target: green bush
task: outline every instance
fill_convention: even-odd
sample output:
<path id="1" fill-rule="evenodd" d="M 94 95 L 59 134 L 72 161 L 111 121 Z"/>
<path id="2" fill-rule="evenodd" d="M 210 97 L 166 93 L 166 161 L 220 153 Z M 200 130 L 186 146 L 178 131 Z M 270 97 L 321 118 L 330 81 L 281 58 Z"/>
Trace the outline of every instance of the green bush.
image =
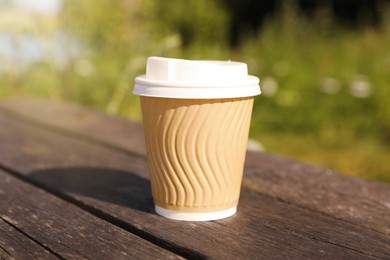
<path id="1" fill-rule="evenodd" d="M 11 71 L 0 74 L 0 97 L 35 95 L 56 99 L 69 100 L 107 112 L 140 120 L 139 98 L 131 94 L 134 77 L 144 73 L 146 58 L 151 55 L 200 59 L 228 59 L 248 62 L 250 73 L 260 77 L 263 94 L 256 98 L 251 129 L 251 137 L 261 142 L 268 152 L 273 152 L 304 160 L 342 172 L 390 182 L 390 166 L 386 163 L 390 158 L 390 86 L 390 10 L 383 10 L 386 20 L 379 29 L 365 28 L 349 30 L 334 23 L 329 10 L 325 8 L 318 11 L 316 18 L 308 20 L 287 0 L 280 14 L 267 20 L 257 35 L 247 35 L 241 45 L 231 50 L 228 45 L 229 15 L 218 0 L 178 1 L 127 0 L 114 3 L 107 0 L 98 1 L 86 0 L 82 1 L 66 0 L 56 28 L 80 42 L 79 54 L 63 64 L 49 57 L 25 71 Z M 70 45 L 63 52 L 70 52 Z"/>
<path id="2" fill-rule="evenodd" d="M 252 135 L 264 142 L 266 147 L 297 157 L 337 169 L 343 172 L 356 173 L 367 178 L 371 175 L 383 180 L 390 181 L 390 168 L 385 165 L 384 161 L 389 159 L 389 147 L 390 111 L 388 107 L 390 96 L 390 48 L 390 24 L 387 20 L 381 29 L 365 28 L 352 31 L 338 27 L 330 22 L 312 21 L 307 20 L 290 6 L 276 19 L 268 21 L 261 32 L 254 38 L 248 39 L 241 49 L 241 57 L 253 68 L 252 73 L 260 75 L 264 94 L 258 98 L 254 109 Z M 283 135 L 296 140 L 290 140 L 277 144 L 278 137 Z M 357 160 L 354 165 L 343 166 L 345 162 Z M 355 150 L 354 159 L 350 154 Z M 274 90 L 267 95 L 269 89 Z M 328 161 L 332 157 L 333 162 Z"/>

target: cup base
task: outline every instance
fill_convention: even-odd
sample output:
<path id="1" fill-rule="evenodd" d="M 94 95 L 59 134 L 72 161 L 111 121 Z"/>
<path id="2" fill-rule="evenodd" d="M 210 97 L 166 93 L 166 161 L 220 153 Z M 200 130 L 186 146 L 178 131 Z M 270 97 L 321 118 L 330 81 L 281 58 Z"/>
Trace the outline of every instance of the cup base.
<path id="1" fill-rule="evenodd" d="M 227 218 L 235 214 L 237 210 L 237 206 L 235 206 L 231 208 L 225 210 L 213 212 L 196 213 L 190 212 L 184 212 L 165 209 L 155 205 L 155 209 L 156 213 L 162 216 L 170 219 L 186 221 L 209 221 Z"/>

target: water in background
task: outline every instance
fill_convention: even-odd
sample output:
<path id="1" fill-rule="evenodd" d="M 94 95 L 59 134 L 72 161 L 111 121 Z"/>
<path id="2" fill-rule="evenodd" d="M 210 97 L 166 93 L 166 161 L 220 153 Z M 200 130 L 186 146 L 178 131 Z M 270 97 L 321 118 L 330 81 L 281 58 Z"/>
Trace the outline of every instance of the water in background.
<path id="1" fill-rule="evenodd" d="M 64 68 L 70 60 L 76 56 L 80 52 L 81 46 L 77 39 L 58 29 L 58 16 L 61 9 L 61 0 L 13 0 L 9 1 L 0 1 L 0 73 L 19 74 L 26 71 L 33 63 L 44 62 L 49 63 L 59 69 Z"/>

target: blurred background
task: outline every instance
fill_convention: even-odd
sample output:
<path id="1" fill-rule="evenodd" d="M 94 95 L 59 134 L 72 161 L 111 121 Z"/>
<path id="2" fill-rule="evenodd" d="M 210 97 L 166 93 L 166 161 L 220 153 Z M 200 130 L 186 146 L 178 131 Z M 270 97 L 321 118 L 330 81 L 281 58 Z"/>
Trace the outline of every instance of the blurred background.
<path id="1" fill-rule="evenodd" d="M 144 73 L 147 56 L 162 56 L 193 59 L 216 59 L 242 61 L 248 63 L 250 74 L 260 77 L 263 95 L 256 97 L 250 137 L 260 143 L 266 151 L 302 160 L 343 173 L 381 181 L 390 182 L 390 1 L 382 0 L 307 1 L 203 0 L 172 0 L 168 1 L 146 0 L 93 1 L 89 0 L 0 0 L 0 100 L 15 97 L 33 96 L 76 103 L 108 113 L 141 121 L 138 97 L 131 95 L 134 76 Z"/>

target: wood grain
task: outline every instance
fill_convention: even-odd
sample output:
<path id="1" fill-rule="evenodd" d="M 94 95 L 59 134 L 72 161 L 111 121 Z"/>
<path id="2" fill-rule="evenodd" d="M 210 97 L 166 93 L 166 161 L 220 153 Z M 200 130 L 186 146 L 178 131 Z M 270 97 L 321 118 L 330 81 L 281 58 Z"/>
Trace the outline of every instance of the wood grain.
<path id="1" fill-rule="evenodd" d="M 64 103 L 42 99 L 26 98 L 18 98 L 20 99 L 2 100 L 0 104 L 0 108 L 19 117 L 29 121 L 32 124 L 41 124 L 59 131 L 65 132 L 69 135 L 71 135 L 98 143 L 102 145 L 106 145 L 113 149 L 119 149 L 125 152 L 129 152 L 146 156 L 146 149 L 142 124 L 130 121 L 126 119 L 111 116 L 83 107 L 78 106 L 75 104 Z M 132 146 L 135 149 L 127 149 Z M 101 126 L 104 122 L 104 127 Z"/>
<path id="2" fill-rule="evenodd" d="M 178 259 L 179 257 L 109 223 L 98 218 L 79 208 L 27 183 L 23 182 L 0 170 L 0 194 L 1 199 L 0 210 L 0 251 L 7 258 L 23 259 L 34 258 L 57 258 L 66 259 L 70 258 L 115 259 L 150 259 L 161 258 Z"/>
<path id="3" fill-rule="evenodd" d="M 300 162 L 271 154 L 248 152 L 245 167 L 245 177 L 243 183 L 244 187 L 280 200 L 328 215 L 390 235 L 390 185 L 337 174 L 330 170 L 323 169 Z M 142 126 L 134 122 L 107 116 L 103 114 L 74 105 L 38 99 L 13 99 L 0 103 L 0 108 L 14 116 L 20 117 L 29 122 L 61 132 L 74 135 L 80 139 L 121 151 L 125 153 L 133 153 L 146 156 Z"/>
<path id="4" fill-rule="evenodd" d="M 56 255 L 52 254 L 43 247 L 22 233 L 12 225 L 5 220 L 1 216 L 0 221 L 0 259 L 60 259 Z"/>
<path id="5" fill-rule="evenodd" d="M 317 167 L 304 163 L 288 159 L 274 155 L 272 156 L 262 153 L 248 152 L 245 170 L 245 176 L 244 185 L 257 192 L 279 199 L 283 201 L 310 209 L 314 209 L 327 215 L 366 227 L 390 236 L 390 184 L 366 180 L 338 174 L 333 171 Z"/>
<path id="6" fill-rule="evenodd" d="M 145 158 L 131 156 L 127 154 L 56 132 L 27 124 L 3 114 L 0 118 L 0 143 L 0 164 L 57 193 L 62 194 L 86 210 L 119 226 L 183 255 L 200 257 L 221 258 L 245 258 L 272 257 L 277 259 L 294 258 L 390 258 L 390 237 L 377 232 L 283 202 L 247 189 L 243 190 L 238 214 L 230 219 L 203 223 L 191 223 L 168 220 L 154 214 L 147 177 L 147 167 Z"/>

